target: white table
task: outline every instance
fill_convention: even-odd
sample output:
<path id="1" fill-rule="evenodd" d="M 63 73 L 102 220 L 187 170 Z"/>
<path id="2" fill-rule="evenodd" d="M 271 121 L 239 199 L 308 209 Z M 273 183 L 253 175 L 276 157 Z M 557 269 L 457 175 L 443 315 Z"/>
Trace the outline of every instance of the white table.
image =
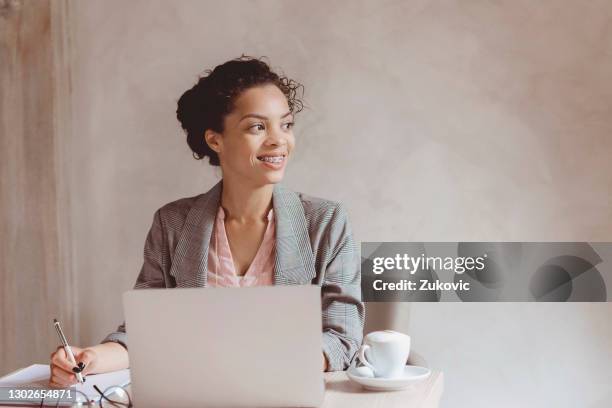
<path id="1" fill-rule="evenodd" d="M 378 408 L 393 408 L 397 407 L 408 408 L 438 408 L 443 390 L 444 384 L 443 373 L 433 370 L 430 377 L 422 382 L 404 390 L 396 391 L 374 391 L 366 390 L 360 385 L 350 381 L 345 372 L 333 372 L 324 374 L 325 384 L 325 393 L 322 408 Z"/>
<path id="2" fill-rule="evenodd" d="M 396 391 L 373 391 L 367 390 L 349 380 L 345 372 L 336 372 L 324 373 L 325 385 L 326 389 L 322 408 L 362 408 L 392 408 L 396 407 L 409 408 L 438 408 L 444 386 L 443 372 L 432 370 L 431 375 L 424 381 L 404 390 Z M 427 362 L 417 353 L 412 353 L 408 364 L 427 366 Z M 129 385 L 126 389 L 131 392 Z M 7 407 L 7 405 L 0 405 L 0 407 Z"/>
<path id="3" fill-rule="evenodd" d="M 370 391 L 349 380 L 345 372 L 333 372 L 324 374 L 325 384 L 325 394 L 322 408 L 378 408 L 392 408 L 396 407 L 409 408 L 438 408 L 443 390 L 444 383 L 443 374 L 438 371 L 432 371 L 430 377 L 422 382 L 404 390 L 396 391 Z"/>
<path id="4" fill-rule="evenodd" d="M 361 386 L 350 381 L 345 372 L 325 373 L 326 388 L 323 408 L 340 407 L 361 408 L 374 408 L 378 407 L 391 408 L 395 407 L 410 408 L 438 408 L 443 390 L 443 374 L 438 371 L 433 371 L 428 379 L 408 389 L 399 391 L 373 391 L 365 390 Z"/>
<path id="5" fill-rule="evenodd" d="M 408 389 L 399 391 L 373 391 L 365 390 L 361 386 L 350 381 L 345 372 L 324 373 L 326 389 L 322 408 L 362 408 L 392 408 L 396 407 L 409 408 L 438 408 L 443 390 L 443 373 L 434 370 L 428 379 Z M 0 405 L 2 408 L 8 405 Z"/>

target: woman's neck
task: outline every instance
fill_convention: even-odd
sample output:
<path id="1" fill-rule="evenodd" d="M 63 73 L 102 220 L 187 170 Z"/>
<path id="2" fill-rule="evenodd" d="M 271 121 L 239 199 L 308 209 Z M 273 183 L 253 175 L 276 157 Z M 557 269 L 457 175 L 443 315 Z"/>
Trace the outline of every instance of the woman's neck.
<path id="1" fill-rule="evenodd" d="M 272 205 L 273 184 L 269 184 L 261 186 L 254 186 L 243 183 L 239 183 L 223 178 L 222 188 L 221 205 L 226 213 L 225 219 L 242 223 L 249 223 L 253 221 L 265 219 Z"/>

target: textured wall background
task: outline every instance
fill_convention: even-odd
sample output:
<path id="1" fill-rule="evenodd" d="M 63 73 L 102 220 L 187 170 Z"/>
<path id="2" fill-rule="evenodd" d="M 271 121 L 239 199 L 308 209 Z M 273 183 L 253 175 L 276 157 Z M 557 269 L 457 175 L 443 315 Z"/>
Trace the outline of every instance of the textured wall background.
<path id="1" fill-rule="evenodd" d="M 60 164 L 62 159 L 58 147 L 64 143 L 63 135 L 70 117 L 65 110 L 66 89 L 59 86 L 68 70 L 65 64 L 62 29 L 64 7 L 59 2 L 57 8 L 44 1 L 23 3 L 15 0 L 0 0 L 0 375 L 36 361 L 45 361 L 58 342 L 52 324 L 52 318 L 59 317 L 70 336 L 74 335 L 77 312 L 74 281 L 68 253 L 64 243 L 70 243 L 68 210 L 64 204 L 65 186 Z"/>
<path id="2" fill-rule="evenodd" d="M 142 246 L 155 209 L 168 201 L 206 191 L 218 175 L 204 163 L 193 161 L 174 115 L 176 100 L 203 70 L 243 53 L 269 56 L 272 64 L 305 84 L 308 109 L 297 118 L 298 149 L 286 181 L 295 190 L 345 202 L 358 240 L 380 241 L 529 240 L 610 240 L 612 223 L 612 139 L 612 3 L 605 1 L 415 1 L 339 1 L 163 2 L 139 1 L 69 2 L 71 17 L 73 114 L 71 140 L 61 146 L 70 194 L 66 199 L 71 212 L 72 258 L 79 294 L 80 344 L 96 343 L 122 319 L 120 293 L 132 286 L 140 266 Z M 415 346 L 432 365 L 446 371 L 445 407 L 529 406 L 608 407 L 612 397 L 603 380 L 612 374 L 610 305 L 508 304 L 414 304 L 411 328 Z"/>

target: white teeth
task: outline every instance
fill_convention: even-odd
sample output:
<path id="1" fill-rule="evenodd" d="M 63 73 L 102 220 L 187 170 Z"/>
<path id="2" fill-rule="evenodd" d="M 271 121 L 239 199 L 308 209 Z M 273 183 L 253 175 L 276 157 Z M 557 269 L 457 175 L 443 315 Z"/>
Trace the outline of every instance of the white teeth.
<path id="1" fill-rule="evenodd" d="M 260 157 L 259 159 L 266 162 L 275 163 L 279 163 L 283 161 L 285 157 L 281 156 L 263 156 L 265 157 Z"/>

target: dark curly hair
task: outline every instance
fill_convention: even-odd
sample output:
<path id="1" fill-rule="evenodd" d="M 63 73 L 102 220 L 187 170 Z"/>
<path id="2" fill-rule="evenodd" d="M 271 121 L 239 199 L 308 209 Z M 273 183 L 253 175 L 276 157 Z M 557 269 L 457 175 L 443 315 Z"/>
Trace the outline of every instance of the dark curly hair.
<path id="1" fill-rule="evenodd" d="M 260 59 L 242 55 L 241 57 L 231 60 L 217 66 L 212 70 L 205 70 L 205 76 L 200 77 L 197 83 L 179 98 L 177 110 L 177 117 L 187 136 L 187 142 L 193 153 L 194 158 L 201 159 L 208 156 L 211 165 L 220 166 L 218 154 L 210 148 L 206 142 L 204 136 L 205 131 L 209 129 L 220 133 L 224 131 L 224 117 L 234 109 L 234 102 L 243 91 L 256 86 L 267 84 L 275 84 L 283 93 L 287 99 L 290 110 L 295 114 L 303 110 L 303 104 L 298 94 L 303 95 L 303 86 L 295 81 L 272 71 L 267 63 Z"/>

